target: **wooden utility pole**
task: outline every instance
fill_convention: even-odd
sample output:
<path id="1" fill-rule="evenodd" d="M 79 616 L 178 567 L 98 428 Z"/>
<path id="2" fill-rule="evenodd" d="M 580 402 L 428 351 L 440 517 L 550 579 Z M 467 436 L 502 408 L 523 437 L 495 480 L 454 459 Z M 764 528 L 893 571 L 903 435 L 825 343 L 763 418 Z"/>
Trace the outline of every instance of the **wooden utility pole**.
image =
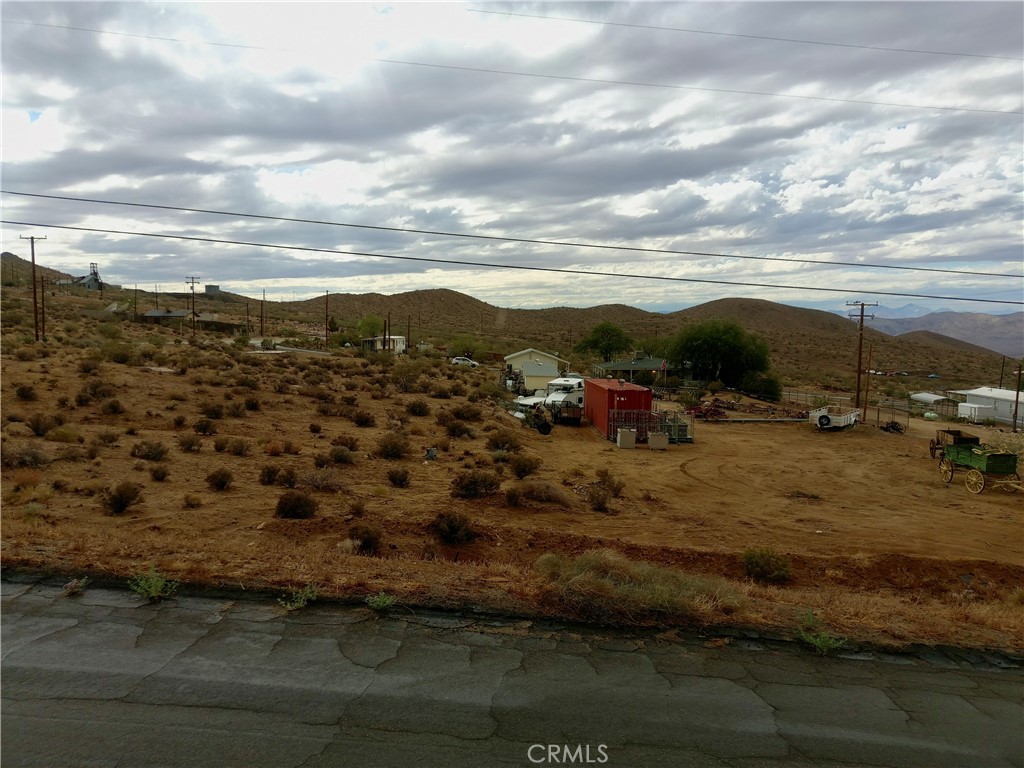
<path id="1" fill-rule="evenodd" d="M 1022 370 L 1024 370 L 1024 361 L 1018 363 L 1016 374 L 1016 396 L 1014 401 L 1013 424 L 1013 432 L 1017 433 L 1018 414 L 1021 391 L 1021 382 Z"/>
<path id="2" fill-rule="evenodd" d="M 45 292 L 46 288 L 45 283 L 45 277 L 41 276 L 40 281 L 41 313 L 40 311 L 41 317 L 41 335 L 44 340 L 46 336 L 45 329 Z"/>
<path id="3" fill-rule="evenodd" d="M 134 289 L 133 317 L 136 322 L 138 321 L 138 288 L 136 282 Z"/>
<path id="4" fill-rule="evenodd" d="M 249 304 L 246 300 L 245 304 L 246 312 L 246 326 L 245 324 L 247 338 L 251 334 L 250 323 Z"/>
<path id="5" fill-rule="evenodd" d="M 35 252 L 35 241 L 48 239 L 44 236 L 40 237 L 34 236 L 20 236 L 19 239 L 26 239 L 30 241 L 32 272 L 31 276 L 33 289 L 33 302 L 34 324 L 35 341 L 39 341 L 40 335 L 38 311 Z"/>
<path id="6" fill-rule="evenodd" d="M 191 303 L 192 336 L 194 337 L 196 333 L 196 320 L 195 297 L 194 287 L 197 282 L 201 282 L 199 276 L 187 276 L 185 282 L 189 284 L 191 291 Z"/>
<path id="7" fill-rule="evenodd" d="M 406 349 L 407 353 L 408 353 L 412 344 L 411 331 L 411 315 L 407 315 L 407 326 L 406 345 Z"/>
<path id="8" fill-rule="evenodd" d="M 998 388 L 1001 389 L 1003 388 L 1003 379 L 1005 367 L 1006 358 L 1004 355 L 1002 359 L 1001 366 L 1000 375 Z"/>
<path id="9" fill-rule="evenodd" d="M 260 336 L 264 338 L 265 332 L 265 289 L 263 289 L 261 302 L 260 309 Z"/>
<path id="10" fill-rule="evenodd" d="M 324 348 L 326 352 L 329 344 L 329 291 L 325 291 L 325 336 L 324 334 L 325 346 Z"/>
<path id="11" fill-rule="evenodd" d="M 869 372 L 865 381 L 865 382 L 864 393 L 864 400 L 862 408 L 861 420 L 862 424 L 866 422 L 871 376 Z M 867 364 L 868 371 L 870 370 L 873 347 L 869 345 Z"/>
<path id="12" fill-rule="evenodd" d="M 847 302 L 847 306 L 859 306 L 859 335 L 858 344 L 857 367 L 856 392 L 855 408 L 859 409 L 861 405 L 861 378 L 863 370 L 862 365 L 863 337 L 864 333 L 865 307 L 872 306 L 870 307 L 878 306 L 877 303 L 869 304 L 862 302 Z M 873 318 L 873 315 L 869 315 L 868 318 Z"/>

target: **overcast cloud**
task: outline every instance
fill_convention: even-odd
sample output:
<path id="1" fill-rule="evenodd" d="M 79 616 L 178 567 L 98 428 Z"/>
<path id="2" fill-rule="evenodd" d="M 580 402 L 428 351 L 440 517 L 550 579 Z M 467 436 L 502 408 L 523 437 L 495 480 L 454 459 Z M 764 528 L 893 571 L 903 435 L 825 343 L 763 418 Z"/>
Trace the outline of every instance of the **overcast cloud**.
<path id="1" fill-rule="evenodd" d="M 619 302 L 663 312 L 732 295 L 833 309 L 858 300 L 970 311 L 1011 312 L 1020 306 L 872 295 L 876 291 L 1024 302 L 1024 105 L 1024 4 L 1018 2 L 794 3 L 181 4 L 4 2 L 2 6 L 3 190 L 271 215 L 363 225 L 761 257 L 779 257 L 1014 274 L 1014 278 L 548 246 L 3 196 L 4 220 L 267 243 L 417 258 L 790 286 L 795 289 L 568 275 L 3 225 L 2 248 L 28 257 L 22 234 L 46 235 L 36 252 L 39 262 L 81 275 L 94 260 L 108 282 L 182 290 L 186 274 L 240 293 L 278 298 L 445 287 L 506 307 L 588 306 Z M 846 47 L 741 37 L 737 34 L 871 47 Z"/>

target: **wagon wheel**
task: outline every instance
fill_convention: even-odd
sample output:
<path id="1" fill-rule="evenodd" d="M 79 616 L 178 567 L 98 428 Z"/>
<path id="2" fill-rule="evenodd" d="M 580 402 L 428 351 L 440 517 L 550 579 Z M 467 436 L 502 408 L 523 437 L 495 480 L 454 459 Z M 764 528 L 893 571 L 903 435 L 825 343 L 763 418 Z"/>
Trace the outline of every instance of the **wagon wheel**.
<path id="1" fill-rule="evenodd" d="M 942 480 L 947 483 L 951 482 L 954 471 L 953 463 L 948 459 L 944 458 L 939 463 L 939 470 Z"/>
<path id="2" fill-rule="evenodd" d="M 1014 472 L 1004 477 L 1002 483 L 998 485 L 1004 492 L 1013 493 L 1020 489 L 1021 485 L 1020 481 L 1020 477 L 1018 473 Z"/>
<path id="3" fill-rule="evenodd" d="M 939 447 L 938 442 L 934 439 L 929 440 L 929 447 L 930 455 L 932 459 L 936 458 L 936 454 Z"/>
<path id="4" fill-rule="evenodd" d="M 975 494 L 980 494 L 985 486 L 985 475 L 977 469 L 970 469 L 966 475 L 965 484 L 968 491 Z"/>

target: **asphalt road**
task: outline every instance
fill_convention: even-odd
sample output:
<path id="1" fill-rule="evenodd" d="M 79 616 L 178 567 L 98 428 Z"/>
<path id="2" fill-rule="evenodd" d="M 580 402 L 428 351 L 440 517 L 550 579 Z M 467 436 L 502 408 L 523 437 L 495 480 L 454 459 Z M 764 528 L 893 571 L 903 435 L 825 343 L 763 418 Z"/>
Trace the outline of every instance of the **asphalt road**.
<path id="1" fill-rule="evenodd" d="M 529 623 L 399 611 L 383 617 L 366 608 L 317 605 L 288 614 L 270 600 L 183 597 L 151 606 L 128 592 L 90 588 L 80 597 L 62 597 L 58 585 L 4 581 L 2 585 L 2 735 L 0 757 L 4 768 L 56 766 L 194 767 L 249 766 L 398 766 L 402 768 L 571 765 L 762 768 L 839 766 L 1024 767 L 1024 674 L 999 658 L 910 657 L 862 653 L 859 659 L 827 658 L 749 638 L 710 648 L 698 637 L 669 642 L 642 636 Z"/>

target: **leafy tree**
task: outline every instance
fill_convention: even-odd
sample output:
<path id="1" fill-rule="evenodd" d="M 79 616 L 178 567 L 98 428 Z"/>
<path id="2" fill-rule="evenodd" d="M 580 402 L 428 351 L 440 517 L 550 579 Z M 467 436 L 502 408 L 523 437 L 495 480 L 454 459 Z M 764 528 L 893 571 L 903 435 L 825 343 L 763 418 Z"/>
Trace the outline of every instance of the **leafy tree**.
<path id="1" fill-rule="evenodd" d="M 601 355 L 605 362 L 611 361 L 613 356 L 632 348 L 633 340 L 619 327 L 609 322 L 603 322 L 592 328 L 588 335 L 573 348 L 578 352 L 595 352 Z"/>
<path id="2" fill-rule="evenodd" d="M 757 336 L 746 332 L 741 326 L 732 321 L 710 320 L 692 326 L 681 331 L 670 344 L 669 358 L 680 367 L 687 362 L 691 365 L 695 377 L 707 381 L 717 380 L 729 387 L 740 387 L 745 376 L 751 374 L 762 374 L 768 371 L 770 364 L 769 350 L 767 344 Z"/>
<path id="3" fill-rule="evenodd" d="M 369 315 L 360 320 L 357 325 L 358 332 L 362 338 L 370 338 L 378 336 L 382 333 L 385 324 L 383 319 L 377 316 Z"/>
<path id="4" fill-rule="evenodd" d="M 329 317 L 327 326 L 330 333 L 334 333 L 338 332 L 340 327 L 335 317 L 333 315 Z"/>

